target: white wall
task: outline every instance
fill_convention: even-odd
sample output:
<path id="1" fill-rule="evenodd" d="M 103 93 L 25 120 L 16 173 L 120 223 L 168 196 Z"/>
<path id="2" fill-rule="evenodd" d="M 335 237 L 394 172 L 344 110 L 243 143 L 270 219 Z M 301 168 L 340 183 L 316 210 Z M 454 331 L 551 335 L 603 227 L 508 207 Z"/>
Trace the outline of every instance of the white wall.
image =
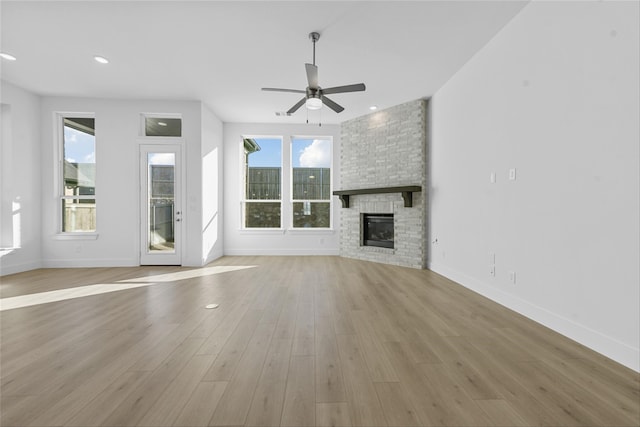
<path id="1" fill-rule="evenodd" d="M 41 267 L 41 249 L 40 242 L 41 226 L 40 215 L 41 207 L 40 194 L 41 176 L 40 163 L 41 157 L 39 128 L 40 100 L 38 96 L 6 82 L 1 81 L 0 100 L 2 104 L 2 123 L 0 147 L 1 183 L 1 197 L 0 218 L 1 227 L 0 275 L 6 275 Z"/>
<path id="2" fill-rule="evenodd" d="M 224 253 L 230 255 L 335 255 L 339 254 L 340 203 L 337 197 L 332 196 L 333 230 L 286 230 L 282 231 L 262 230 L 241 230 L 242 161 L 243 157 L 242 144 L 242 136 L 283 136 L 283 158 L 290 158 L 290 136 L 333 136 L 333 162 L 332 179 L 333 189 L 340 189 L 339 175 L 340 129 L 339 125 L 325 125 L 321 126 L 308 124 L 293 125 L 289 124 L 258 124 L 224 123 L 224 221 L 225 225 L 224 244 Z M 289 193 L 283 189 L 283 198 Z M 288 201 L 284 198 L 283 203 L 287 206 Z M 286 218 L 283 214 L 283 221 L 286 225 Z"/>
<path id="3" fill-rule="evenodd" d="M 223 124 L 203 103 L 202 108 L 202 137 L 201 158 L 202 170 L 201 174 L 202 188 L 201 198 L 202 202 L 202 265 L 206 264 L 223 255 L 223 239 L 224 233 L 222 208 L 223 204 Z"/>
<path id="4" fill-rule="evenodd" d="M 184 221 L 184 240 L 183 265 L 198 266 L 203 264 L 202 244 L 203 238 L 202 221 L 201 140 L 201 127 L 202 111 L 200 102 L 158 101 L 133 101 L 56 97 L 44 97 L 42 101 L 41 115 L 42 193 L 42 255 L 44 267 L 128 266 L 139 265 L 140 232 L 139 227 L 139 143 L 161 143 L 165 138 L 141 138 L 140 113 L 182 113 L 185 151 L 186 187 Z M 95 113 L 96 125 L 96 181 L 98 238 L 94 240 L 57 240 L 58 226 L 56 189 L 54 182 L 54 151 L 56 144 L 53 121 L 56 112 L 84 112 Z"/>
<path id="5" fill-rule="evenodd" d="M 640 308 L 639 169 L 639 43 L 637 2 L 532 2 L 432 98 L 431 171 L 431 242 L 431 268 L 560 332 L 632 368 L 639 371 Z M 495 253 L 495 278 L 489 274 L 490 252 Z M 508 181 L 508 169 L 516 168 L 516 181 Z M 496 172 L 496 184 L 490 184 L 490 173 Z M 509 271 L 516 272 L 515 284 L 511 283 Z"/>

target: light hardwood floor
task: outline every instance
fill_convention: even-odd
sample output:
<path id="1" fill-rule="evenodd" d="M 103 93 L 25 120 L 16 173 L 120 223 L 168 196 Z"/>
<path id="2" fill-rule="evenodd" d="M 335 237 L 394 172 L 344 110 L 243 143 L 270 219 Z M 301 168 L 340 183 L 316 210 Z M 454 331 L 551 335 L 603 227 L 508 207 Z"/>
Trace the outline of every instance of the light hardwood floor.
<path id="1" fill-rule="evenodd" d="M 432 272 L 333 257 L 225 257 L 201 269 L 164 267 L 68 269 L 44 269 L 3 277 L 0 290 L 4 309 L 1 314 L 1 426 L 314 426 L 579 426 L 640 426 L 640 375 Z M 204 309 L 210 303 L 220 304 L 217 309 Z"/>

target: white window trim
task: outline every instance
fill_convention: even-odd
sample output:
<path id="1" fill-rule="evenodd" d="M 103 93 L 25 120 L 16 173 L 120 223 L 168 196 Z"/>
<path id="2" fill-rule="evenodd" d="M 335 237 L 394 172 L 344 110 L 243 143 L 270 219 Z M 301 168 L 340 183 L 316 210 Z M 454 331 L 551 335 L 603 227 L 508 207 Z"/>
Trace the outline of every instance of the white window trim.
<path id="1" fill-rule="evenodd" d="M 100 234 L 96 232 L 62 232 L 54 235 L 53 238 L 55 240 L 97 240 Z"/>
<path id="2" fill-rule="evenodd" d="M 53 240 L 95 240 L 99 237 L 98 226 L 98 198 L 97 194 L 89 196 L 65 196 L 62 190 L 64 179 L 64 118 L 91 118 L 95 119 L 95 113 L 83 112 L 53 112 L 54 130 L 54 168 L 53 191 L 55 200 L 56 212 L 56 228 L 57 232 L 53 236 Z M 96 206 L 96 231 L 92 232 L 68 232 L 62 231 L 62 199 L 90 199 L 95 200 Z M 96 177 L 98 167 L 96 162 Z"/>

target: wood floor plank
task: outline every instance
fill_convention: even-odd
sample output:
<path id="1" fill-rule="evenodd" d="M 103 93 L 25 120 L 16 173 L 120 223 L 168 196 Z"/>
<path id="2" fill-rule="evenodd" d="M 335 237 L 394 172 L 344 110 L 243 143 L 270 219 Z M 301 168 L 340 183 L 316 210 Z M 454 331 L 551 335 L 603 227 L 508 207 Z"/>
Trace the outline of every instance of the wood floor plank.
<path id="1" fill-rule="evenodd" d="M 210 367 L 214 360 L 215 356 L 211 355 L 196 355 L 190 359 L 186 365 L 175 378 L 166 388 L 160 397 L 140 421 L 137 426 L 146 426 L 153 427 L 167 423 L 172 425 L 179 415 L 194 391 L 200 382 L 204 374 Z"/>
<path id="2" fill-rule="evenodd" d="M 368 367 L 371 378 L 373 382 L 397 382 L 398 378 L 388 357 L 385 349 L 383 345 L 379 340 L 376 333 L 371 324 L 365 316 L 363 316 L 361 311 L 352 311 L 351 317 L 359 339 L 359 345 L 362 350 L 362 354 Z"/>
<path id="3" fill-rule="evenodd" d="M 454 379 L 448 373 L 443 364 L 418 364 L 420 372 L 424 375 L 424 382 L 430 396 L 438 396 L 444 410 L 444 416 L 436 421 L 443 425 L 456 426 L 460 425 L 471 426 L 485 426 L 491 424 L 491 421 L 475 402 Z"/>
<path id="4" fill-rule="evenodd" d="M 582 389 L 590 391 L 597 399 L 602 400 L 604 405 L 614 410 L 622 417 L 626 418 L 633 425 L 640 425 L 640 408 L 636 403 L 640 401 L 640 397 L 630 378 L 624 379 L 616 376 L 612 377 L 606 372 L 599 372 L 589 369 L 584 369 L 584 365 L 593 367 L 592 362 L 584 359 L 570 359 L 566 360 L 554 359 L 543 360 L 542 363 L 549 366 L 549 369 L 560 372 Z M 631 374 L 631 378 L 635 375 Z"/>
<path id="5" fill-rule="evenodd" d="M 399 343 L 385 343 L 388 349 L 401 382 L 408 392 L 419 418 L 424 425 L 435 426 L 457 426 L 461 425 L 474 426 L 489 425 L 490 421 L 472 399 L 463 393 L 461 388 L 447 377 L 441 364 L 414 364 L 410 356 Z"/>
<path id="6" fill-rule="evenodd" d="M 342 402 L 346 401 L 341 364 L 335 334 L 317 334 L 316 340 L 315 379 L 315 386 L 316 402 L 322 402 L 326 403 L 333 402 Z"/>
<path id="7" fill-rule="evenodd" d="M 228 383 L 226 382 L 207 382 L 203 381 L 198 384 L 172 426 L 187 427 L 193 427 L 208 426 Z"/>
<path id="8" fill-rule="evenodd" d="M 249 310 L 249 304 L 244 303 L 233 304 L 233 307 L 218 326 L 205 341 L 198 354 L 219 354 L 222 348 L 233 333 L 238 325 Z"/>
<path id="9" fill-rule="evenodd" d="M 447 347 L 450 352 L 450 356 L 445 359 L 444 367 L 455 381 L 462 386 L 470 397 L 474 399 L 492 400 L 497 399 L 502 397 L 499 391 L 483 373 L 484 368 L 480 362 L 482 359 L 475 357 L 476 350 L 473 347 L 464 337 L 444 337 L 440 342 L 439 348 Z"/>
<path id="10" fill-rule="evenodd" d="M 0 406 L 2 409 L 0 412 L 0 425 L 5 426 L 25 426 L 33 417 L 31 409 L 40 405 L 42 401 L 38 396 L 0 396 L 1 401 Z"/>
<path id="11" fill-rule="evenodd" d="M 280 424 L 289 368 L 291 349 L 293 340 L 289 338 L 273 338 L 269 351 L 266 357 L 265 363 L 253 397 L 245 425 L 250 426 L 274 426 Z"/>
<path id="12" fill-rule="evenodd" d="M 399 382 L 384 382 L 382 383 L 375 383 L 376 390 L 389 426 L 421 426 L 422 424 L 418 417 L 407 393 Z"/>
<path id="13" fill-rule="evenodd" d="M 491 399 L 489 400 L 476 400 L 476 402 L 483 411 L 488 415 L 492 422 L 491 424 L 498 427 L 510 427 L 525 426 L 529 425 L 523 420 L 517 412 L 507 401 L 500 399 Z"/>
<path id="14" fill-rule="evenodd" d="M 174 325 L 167 327 L 151 328 L 148 333 L 141 336 L 136 342 L 125 349 L 121 353 L 112 356 L 108 363 L 101 365 L 99 369 L 89 369 L 86 376 L 59 400 L 51 401 L 46 405 L 40 405 L 41 413 L 31 424 L 47 426 L 53 424 L 62 425 L 72 418 L 94 399 L 101 394 L 106 387 L 116 378 L 120 377 L 146 353 L 150 348 L 154 348 L 154 343 L 162 339 L 172 332 Z M 100 406 L 100 411 L 104 412 L 109 405 Z M 32 414 L 39 412 L 31 410 Z M 109 414 L 105 413 L 104 418 Z"/>
<path id="15" fill-rule="evenodd" d="M 150 371 L 130 371 L 124 373 L 120 376 L 94 399 L 82 408 L 75 416 L 65 423 L 66 426 L 82 427 L 89 426 L 99 426 L 105 421 L 106 417 L 118 407 L 123 402 L 127 395 L 137 387 L 150 375 Z"/>
<path id="16" fill-rule="evenodd" d="M 203 343 L 205 339 L 197 338 L 188 338 L 180 344 L 170 356 L 165 360 L 161 366 L 151 373 L 149 377 L 131 392 L 127 395 L 126 399 L 111 412 L 102 425 L 107 426 L 135 426 L 146 414 L 164 392 L 171 382 L 187 364 Z"/>
<path id="17" fill-rule="evenodd" d="M 374 386 L 361 353 L 361 349 L 358 346 L 359 340 L 356 335 L 337 335 L 337 341 L 344 380 L 345 394 L 351 411 L 350 415 L 353 425 L 362 426 L 387 426 L 386 419 Z"/>
<path id="18" fill-rule="evenodd" d="M 314 358 L 311 356 L 292 356 L 288 375 L 285 396 L 280 426 L 293 427 L 315 426 L 315 413 L 316 409 L 314 376 L 310 373 L 314 372 Z"/>
<path id="19" fill-rule="evenodd" d="M 296 356 L 312 356 L 315 352 L 315 315 L 312 301 L 310 302 L 299 302 L 296 315 L 295 328 L 292 354 Z"/>
<path id="20" fill-rule="evenodd" d="M 265 324 L 258 325 L 238 364 L 233 377 L 229 382 L 209 424 L 216 426 L 243 425 L 246 419 L 266 357 L 275 328 L 275 324 Z"/>
<path id="21" fill-rule="evenodd" d="M 335 403 L 316 403 L 316 426 L 321 427 L 351 427 L 352 425 L 349 413 L 350 411 L 347 402 L 337 402 Z"/>
<path id="22" fill-rule="evenodd" d="M 277 338 L 293 338 L 294 336 L 296 322 L 299 287 L 299 282 L 291 285 L 287 291 L 283 305 L 283 307 L 277 321 L 274 337 Z"/>
<path id="23" fill-rule="evenodd" d="M 627 420 L 620 412 L 603 404 L 588 391 L 568 383 L 568 380 L 563 373 L 549 369 L 539 362 L 525 362 L 517 364 L 518 373 L 530 384 L 534 384 L 540 399 L 549 406 L 557 407 L 568 416 L 565 424 L 586 425 L 631 425 L 631 420 Z"/>
<path id="24" fill-rule="evenodd" d="M 250 341 L 263 314 L 263 310 L 252 310 L 247 311 L 247 312 L 229 338 L 224 344 L 211 367 L 204 377 L 204 381 L 229 381 L 232 377 L 243 353 Z"/>

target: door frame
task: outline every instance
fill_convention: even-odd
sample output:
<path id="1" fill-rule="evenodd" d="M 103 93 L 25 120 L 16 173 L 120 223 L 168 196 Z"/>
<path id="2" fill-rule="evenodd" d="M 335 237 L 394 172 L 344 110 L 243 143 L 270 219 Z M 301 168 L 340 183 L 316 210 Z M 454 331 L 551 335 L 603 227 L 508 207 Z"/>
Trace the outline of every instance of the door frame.
<path id="1" fill-rule="evenodd" d="M 139 182 L 138 187 L 139 212 L 138 216 L 139 244 L 139 265 L 182 265 L 184 256 L 184 236 L 186 216 L 185 210 L 186 178 L 186 169 L 184 165 L 184 144 L 175 142 L 159 143 L 150 143 L 146 141 L 139 144 L 138 153 Z M 178 218 L 174 218 L 174 252 L 168 253 L 149 253 L 148 248 L 148 234 L 149 230 L 147 205 L 148 177 L 147 155 L 154 152 L 168 152 L 175 153 L 175 164 L 174 179 L 175 183 L 174 192 L 174 211 L 180 214 Z"/>

